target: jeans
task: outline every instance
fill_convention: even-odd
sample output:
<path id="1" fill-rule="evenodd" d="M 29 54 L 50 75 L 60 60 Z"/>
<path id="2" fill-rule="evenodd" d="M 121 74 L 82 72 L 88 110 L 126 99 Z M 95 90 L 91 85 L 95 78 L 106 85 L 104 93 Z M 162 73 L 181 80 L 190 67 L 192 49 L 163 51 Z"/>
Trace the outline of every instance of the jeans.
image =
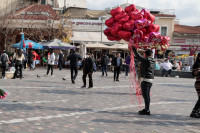
<path id="1" fill-rule="evenodd" d="M 89 80 L 89 87 L 93 87 L 92 73 L 90 73 L 84 72 L 82 78 L 82 79 L 85 87 L 86 85 L 86 78 L 88 74 Z"/>
<path id="2" fill-rule="evenodd" d="M 58 62 L 59 70 L 62 70 L 63 61 L 62 60 Z"/>
<path id="3" fill-rule="evenodd" d="M 74 81 L 76 78 L 78 74 L 78 68 L 76 67 L 71 67 L 71 81 Z M 74 74 L 74 72 L 75 72 L 75 73 Z"/>
<path id="4" fill-rule="evenodd" d="M 200 109 L 200 96 L 199 96 L 196 104 L 195 105 L 194 110 L 196 110 Z"/>
<path id="5" fill-rule="evenodd" d="M 126 65 L 126 72 L 125 76 L 128 76 L 129 70 L 129 65 Z"/>
<path id="6" fill-rule="evenodd" d="M 16 63 L 15 68 L 16 70 L 14 74 L 14 78 L 16 78 L 18 73 L 19 73 L 19 76 L 21 79 L 22 75 L 22 63 L 21 65 L 17 65 Z"/>
<path id="7" fill-rule="evenodd" d="M 169 75 L 171 74 L 171 69 L 167 71 L 168 70 L 163 69 L 162 72 L 162 76 L 166 75 L 166 72 L 168 76 Z"/>
<path id="8" fill-rule="evenodd" d="M 35 62 L 37 61 L 33 60 L 32 65 L 32 69 L 35 69 Z"/>
<path id="9" fill-rule="evenodd" d="M 144 99 L 145 105 L 145 110 L 149 110 L 150 102 L 150 90 L 152 85 L 153 84 L 145 81 L 144 81 L 140 83 L 142 84 L 141 85 L 142 95 Z"/>
<path id="10" fill-rule="evenodd" d="M 104 65 L 102 67 L 102 75 L 104 75 L 104 71 L 107 75 L 107 67 L 108 66 Z"/>
<path id="11" fill-rule="evenodd" d="M 47 72 L 47 76 L 49 73 L 50 68 L 51 70 L 51 75 L 53 75 L 53 65 L 48 64 Z"/>

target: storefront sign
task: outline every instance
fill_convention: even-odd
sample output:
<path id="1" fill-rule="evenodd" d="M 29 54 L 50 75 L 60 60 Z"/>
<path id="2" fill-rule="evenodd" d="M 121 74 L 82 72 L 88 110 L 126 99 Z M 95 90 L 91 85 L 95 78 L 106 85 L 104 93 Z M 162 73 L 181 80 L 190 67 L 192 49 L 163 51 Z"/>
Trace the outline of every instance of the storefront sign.
<path id="1" fill-rule="evenodd" d="M 179 45 L 183 44 L 187 44 L 187 45 L 191 44 L 195 45 L 199 44 L 200 46 L 200 39 L 189 39 L 179 38 L 175 38 L 174 40 L 174 44 L 178 44 L 176 45 L 180 44 Z"/>

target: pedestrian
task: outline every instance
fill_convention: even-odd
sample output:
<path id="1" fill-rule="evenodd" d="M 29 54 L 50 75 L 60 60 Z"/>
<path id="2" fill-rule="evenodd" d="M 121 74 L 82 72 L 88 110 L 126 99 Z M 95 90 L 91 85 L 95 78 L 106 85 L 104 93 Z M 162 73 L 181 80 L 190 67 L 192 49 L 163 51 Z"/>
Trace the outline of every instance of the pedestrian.
<path id="1" fill-rule="evenodd" d="M 62 51 L 60 49 L 60 52 L 57 59 L 58 60 L 58 64 L 59 70 L 62 70 L 63 65 L 63 61 L 64 55 Z"/>
<path id="2" fill-rule="evenodd" d="M 128 77 L 129 69 L 131 59 L 129 54 L 128 54 L 125 60 L 126 68 L 125 78 L 126 77 Z"/>
<path id="3" fill-rule="evenodd" d="M 36 62 L 36 61 L 38 54 L 34 51 L 32 51 L 33 56 L 33 60 L 32 65 L 33 70 L 35 70 L 36 66 L 35 68 Z"/>
<path id="4" fill-rule="evenodd" d="M 170 73 L 171 75 L 173 65 L 169 62 L 169 59 L 165 59 L 165 61 L 161 64 L 162 70 L 162 75 L 163 77 L 166 76 L 166 72 L 167 74 L 167 76 L 170 77 Z"/>
<path id="5" fill-rule="evenodd" d="M 31 71 L 32 69 L 33 71 L 33 65 L 32 67 L 33 62 L 33 58 L 32 49 L 29 49 L 28 56 L 28 63 Z"/>
<path id="6" fill-rule="evenodd" d="M 17 53 L 15 54 L 14 54 L 13 58 L 15 61 L 15 70 L 14 77 L 11 79 L 14 79 L 18 77 L 21 79 L 23 78 L 22 72 L 23 60 L 25 60 L 25 58 L 23 54 L 21 49 L 17 49 Z M 19 73 L 19 77 L 18 75 Z"/>
<path id="7" fill-rule="evenodd" d="M 153 82 L 154 76 L 154 72 L 155 62 L 153 58 L 152 59 L 153 52 L 151 50 L 147 49 L 144 54 L 144 57 L 140 56 L 134 46 L 133 48 L 132 46 L 133 52 L 135 56 L 138 60 L 139 61 L 141 62 L 141 76 L 142 80 L 141 85 L 142 94 L 144 99 L 145 104 L 145 108 L 137 113 L 139 113 L 139 115 L 150 115 L 150 108 L 149 110 L 150 102 L 150 90 Z"/>
<path id="8" fill-rule="evenodd" d="M 76 54 L 75 50 L 72 50 L 72 52 L 67 58 L 68 61 L 70 61 L 70 65 L 71 75 L 71 81 L 74 85 L 75 84 L 75 80 L 78 74 L 78 61 L 83 59 L 82 58 L 79 54 Z"/>
<path id="9" fill-rule="evenodd" d="M 48 59 L 48 65 L 47 72 L 45 76 L 48 76 L 49 72 L 50 68 L 51 70 L 51 76 L 53 76 L 53 70 L 55 59 L 55 55 L 53 49 L 50 49 L 50 55 Z"/>
<path id="10" fill-rule="evenodd" d="M 200 118 L 200 53 L 198 53 L 196 60 L 192 68 L 192 72 L 193 76 L 197 77 L 196 78 L 195 87 L 198 97 L 198 99 L 190 115 L 190 117 L 199 118 Z"/>
<path id="11" fill-rule="evenodd" d="M 109 59 L 107 55 L 106 56 L 104 52 L 102 55 L 101 62 L 102 76 L 104 76 L 104 71 L 106 75 L 107 77 L 107 70 Z"/>
<path id="12" fill-rule="evenodd" d="M 23 52 L 25 59 L 23 62 L 23 66 L 25 70 L 27 66 L 27 54 L 25 50 L 23 50 Z"/>
<path id="13" fill-rule="evenodd" d="M 6 50 L 4 50 L 2 56 L 1 54 L 1 59 L 2 65 L 1 63 L 2 71 L 2 79 L 6 79 L 5 72 L 6 74 L 6 67 L 7 69 L 9 59 L 7 54 Z"/>
<path id="14" fill-rule="evenodd" d="M 93 87 L 93 81 L 92 76 L 93 72 L 93 68 L 94 64 L 93 66 L 94 63 L 91 57 L 91 54 L 89 53 L 87 53 L 87 58 L 82 61 L 83 71 L 83 76 L 82 77 L 83 83 L 84 85 L 80 88 L 85 88 L 86 86 L 86 78 L 88 74 L 89 80 L 89 85 L 88 89 L 89 89 Z"/>
<path id="15" fill-rule="evenodd" d="M 119 81 L 119 75 L 121 70 L 122 62 L 122 61 L 120 53 L 118 53 L 117 56 L 118 57 L 116 57 L 112 60 L 112 64 L 114 67 L 114 81 Z"/>

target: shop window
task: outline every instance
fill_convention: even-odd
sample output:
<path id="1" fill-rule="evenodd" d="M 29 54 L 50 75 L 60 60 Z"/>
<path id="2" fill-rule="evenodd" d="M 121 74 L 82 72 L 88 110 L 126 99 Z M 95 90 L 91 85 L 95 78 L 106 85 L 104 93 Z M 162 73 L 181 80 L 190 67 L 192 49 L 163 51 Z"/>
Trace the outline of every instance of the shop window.
<path id="1" fill-rule="evenodd" d="M 167 36 L 167 27 L 161 27 L 161 35 L 163 36 Z"/>

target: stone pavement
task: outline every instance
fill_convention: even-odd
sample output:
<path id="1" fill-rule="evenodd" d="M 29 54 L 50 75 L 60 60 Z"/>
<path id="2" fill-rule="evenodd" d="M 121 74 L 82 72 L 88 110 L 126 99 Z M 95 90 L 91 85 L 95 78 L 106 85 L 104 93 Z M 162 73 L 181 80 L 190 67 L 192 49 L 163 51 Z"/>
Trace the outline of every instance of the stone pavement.
<path id="1" fill-rule="evenodd" d="M 54 77 L 44 77 L 46 70 L 41 68 L 34 71 L 23 71 L 25 79 L 13 79 L 4 80 L 0 79 L 0 88 L 6 89 L 11 94 L 5 99 L 0 101 L 0 133 L 200 133 L 200 119 L 189 118 L 189 115 L 197 99 L 197 96 L 194 87 L 195 79 L 186 79 L 162 77 L 157 77 L 155 78 L 151 93 L 151 116 L 140 116 L 136 113 L 144 106 L 138 104 L 136 96 L 133 95 L 135 104 L 132 104 L 129 89 L 129 79 L 124 77 L 124 72 L 120 76 L 120 82 L 113 82 L 113 73 L 109 72 L 107 77 L 100 77 L 101 73 L 99 72 L 94 73 L 94 88 L 90 89 L 81 89 L 82 83 L 81 77 L 82 75 L 82 71 L 79 72 L 75 85 L 70 82 L 70 71 L 66 69 L 59 71 L 58 69 L 54 70 Z M 62 77 L 65 77 L 67 80 L 63 82 Z M 41 76 L 38 79 L 37 75 Z"/>

